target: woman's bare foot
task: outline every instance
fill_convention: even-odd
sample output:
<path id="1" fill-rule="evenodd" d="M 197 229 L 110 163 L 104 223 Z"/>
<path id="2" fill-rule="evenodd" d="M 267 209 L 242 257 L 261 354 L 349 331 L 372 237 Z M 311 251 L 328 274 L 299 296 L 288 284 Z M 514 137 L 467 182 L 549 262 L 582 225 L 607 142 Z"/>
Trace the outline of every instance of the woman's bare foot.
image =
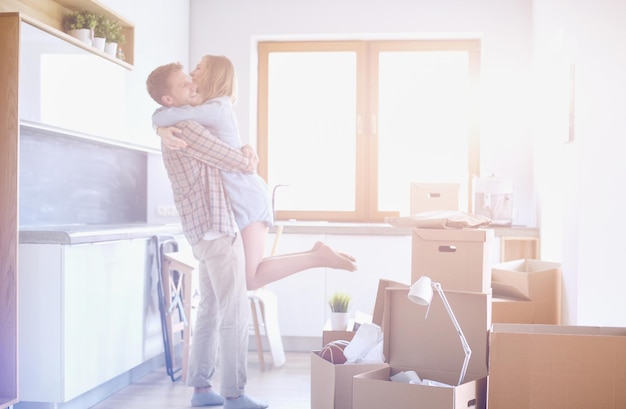
<path id="1" fill-rule="evenodd" d="M 356 262 L 356 261 L 355 257 L 346 253 L 340 252 L 335 252 L 338 254 L 352 261 L 352 262 Z"/>
<path id="2" fill-rule="evenodd" d="M 316 242 L 312 250 L 316 255 L 325 267 L 347 270 L 348 271 L 355 271 L 357 268 L 354 257 L 343 253 L 336 252 L 330 247 L 322 242 Z"/>

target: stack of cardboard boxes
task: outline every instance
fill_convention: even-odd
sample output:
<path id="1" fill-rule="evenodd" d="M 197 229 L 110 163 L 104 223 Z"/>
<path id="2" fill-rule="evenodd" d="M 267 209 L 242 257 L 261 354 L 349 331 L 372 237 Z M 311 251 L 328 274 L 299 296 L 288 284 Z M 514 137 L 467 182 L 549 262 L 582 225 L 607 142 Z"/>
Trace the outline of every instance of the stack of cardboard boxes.
<path id="1" fill-rule="evenodd" d="M 493 324 L 490 332 L 488 405 L 489 409 L 542 409 L 546 408 L 611 409 L 626 408 L 626 328 L 561 325 L 561 264 L 535 260 L 516 260 L 492 266 L 493 314 Z"/>
<path id="2" fill-rule="evenodd" d="M 319 351 L 311 351 L 311 409 L 348 409 L 353 408 L 353 377 L 363 372 L 386 367 L 387 363 L 333 364 L 320 356 Z M 378 288 L 375 306 L 372 318 L 373 323 L 382 327 L 386 289 L 398 287 L 408 289 L 407 285 L 392 281 L 380 280 Z M 323 346 L 334 340 L 344 340 L 351 341 L 354 335 L 354 331 L 333 331 L 326 328 L 323 332 Z"/>
<path id="3" fill-rule="evenodd" d="M 412 231 L 412 254 L 411 283 L 380 281 L 373 321 L 381 326 L 384 334 L 384 363 L 335 365 L 321 358 L 316 350 L 312 352 L 311 409 L 427 408 L 432 409 L 508 409 L 585 408 L 618 409 L 626 406 L 626 329 L 561 325 L 561 264 L 534 260 L 520 260 L 490 265 L 494 234 L 492 229 L 416 229 Z M 465 354 L 459 337 L 439 296 L 435 293 L 427 316 L 426 309 L 408 300 L 409 285 L 424 275 L 440 283 L 472 351 L 469 367 L 463 383 L 456 385 Z M 390 381 L 390 377 L 402 371 L 414 371 L 422 378 L 445 383 L 451 387 L 417 385 Z M 354 333 L 324 332 L 324 343 L 337 339 L 350 339 Z"/>
<path id="4" fill-rule="evenodd" d="M 390 407 L 397 409 L 421 407 L 428 408 L 486 408 L 487 396 L 488 366 L 487 348 L 491 318 L 490 272 L 489 267 L 491 241 L 494 236 L 492 229 L 447 230 L 441 229 L 413 229 L 412 283 L 424 274 L 440 283 L 470 346 L 472 353 L 467 373 L 461 386 L 457 384 L 465 355 L 459 337 L 440 297 L 435 292 L 430 308 L 420 306 L 408 300 L 409 284 L 380 281 L 372 322 L 382 326 L 385 363 L 335 365 L 321 358 L 316 350 L 311 353 L 311 409 L 364 409 Z M 421 378 L 445 383 L 451 387 L 415 385 L 390 381 L 390 377 L 401 371 L 415 371 Z M 351 333 L 324 333 L 324 343 L 339 338 L 351 338 Z"/>

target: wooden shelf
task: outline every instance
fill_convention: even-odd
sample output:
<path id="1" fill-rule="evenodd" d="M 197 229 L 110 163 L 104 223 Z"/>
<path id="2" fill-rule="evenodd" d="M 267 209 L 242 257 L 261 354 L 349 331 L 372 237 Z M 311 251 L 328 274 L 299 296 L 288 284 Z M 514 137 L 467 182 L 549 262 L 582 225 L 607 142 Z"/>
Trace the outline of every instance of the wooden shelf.
<path id="1" fill-rule="evenodd" d="M 7 408 L 18 401 L 18 337 L 17 333 L 18 295 L 17 255 L 18 239 L 18 131 L 17 98 L 18 94 L 19 62 L 19 37 L 20 23 L 17 16 L 7 16 L 0 14 L 0 48 L 3 62 L 0 66 L 0 99 L 3 103 L 0 113 L 1 134 L 0 141 L 0 219 L 0 377 L 0 408 Z"/>
<path id="2" fill-rule="evenodd" d="M 134 62 L 134 26 L 131 22 L 95 0 L 40 0 L 36 1 L 28 0 L 2 0 L 0 7 L 0 12 L 20 12 L 23 20 L 66 41 L 122 66 L 128 69 L 132 69 Z M 65 15 L 77 10 L 86 10 L 101 14 L 109 18 L 119 21 L 125 37 L 125 42 L 121 47 L 125 56 L 125 60 L 118 59 L 81 42 L 67 34 L 63 30 L 62 22 Z"/>
<path id="3" fill-rule="evenodd" d="M 540 243 L 538 237 L 512 237 L 514 236 L 507 237 L 503 236 L 501 239 L 501 262 L 503 262 L 521 259 L 540 259 Z"/>

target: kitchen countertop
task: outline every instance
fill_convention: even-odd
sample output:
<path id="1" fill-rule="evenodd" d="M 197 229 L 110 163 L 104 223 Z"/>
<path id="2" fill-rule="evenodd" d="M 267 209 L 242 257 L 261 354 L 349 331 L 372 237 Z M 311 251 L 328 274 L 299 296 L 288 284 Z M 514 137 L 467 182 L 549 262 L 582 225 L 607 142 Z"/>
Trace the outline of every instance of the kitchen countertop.
<path id="1" fill-rule="evenodd" d="M 355 235 L 411 235 L 412 227 L 397 227 L 387 223 L 347 223 L 325 222 L 287 221 L 279 221 L 269 232 L 275 232 L 278 226 L 283 227 L 283 234 L 332 234 Z M 509 237 L 539 237 L 539 229 L 535 227 L 520 226 L 514 225 L 512 226 L 491 226 L 486 228 L 493 229 L 496 237 L 506 236 Z"/>
<path id="2" fill-rule="evenodd" d="M 104 225 L 74 224 L 70 225 L 28 226 L 21 226 L 19 233 L 19 243 L 24 244 L 28 243 L 33 244 L 55 244 L 68 245 L 141 238 L 145 238 L 155 235 L 175 235 L 182 234 L 182 228 L 180 224 L 158 224 L 160 225 L 142 224 Z"/>
<path id="3" fill-rule="evenodd" d="M 158 224 L 93 225 L 85 224 L 77 224 L 76 225 L 20 226 L 19 239 L 20 244 L 56 244 L 67 245 L 150 237 L 154 235 L 174 235 L 183 234 L 181 224 Z M 386 223 L 349 223 L 286 221 L 278 222 L 276 227 L 272 228 L 269 232 L 276 232 L 278 226 L 283 227 L 283 234 L 329 234 L 352 235 L 411 235 L 411 227 L 396 227 Z M 539 237 L 539 229 L 534 227 L 518 226 L 493 226 L 495 237 Z"/>

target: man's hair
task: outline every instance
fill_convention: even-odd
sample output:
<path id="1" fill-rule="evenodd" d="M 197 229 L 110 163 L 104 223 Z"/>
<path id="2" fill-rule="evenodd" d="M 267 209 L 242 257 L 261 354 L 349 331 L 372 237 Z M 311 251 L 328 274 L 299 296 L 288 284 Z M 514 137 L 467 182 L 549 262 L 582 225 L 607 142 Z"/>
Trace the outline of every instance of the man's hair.
<path id="1" fill-rule="evenodd" d="M 162 105 L 162 97 L 170 92 L 170 79 L 172 74 L 183 69 L 183 65 L 177 62 L 176 63 L 172 63 L 161 66 L 152 71 L 148 77 L 146 82 L 148 94 L 160 105 Z"/>
<path id="2" fill-rule="evenodd" d="M 228 96 L 234 104 L 236 97 L 236 78 L 234 66 L 230 60 L 225 56 L 209 55 L 205 55 L 201 61 L 205 68 L 203 75 L 194 78 L 202 97 L 203 101 L 223 96 Z"/>

